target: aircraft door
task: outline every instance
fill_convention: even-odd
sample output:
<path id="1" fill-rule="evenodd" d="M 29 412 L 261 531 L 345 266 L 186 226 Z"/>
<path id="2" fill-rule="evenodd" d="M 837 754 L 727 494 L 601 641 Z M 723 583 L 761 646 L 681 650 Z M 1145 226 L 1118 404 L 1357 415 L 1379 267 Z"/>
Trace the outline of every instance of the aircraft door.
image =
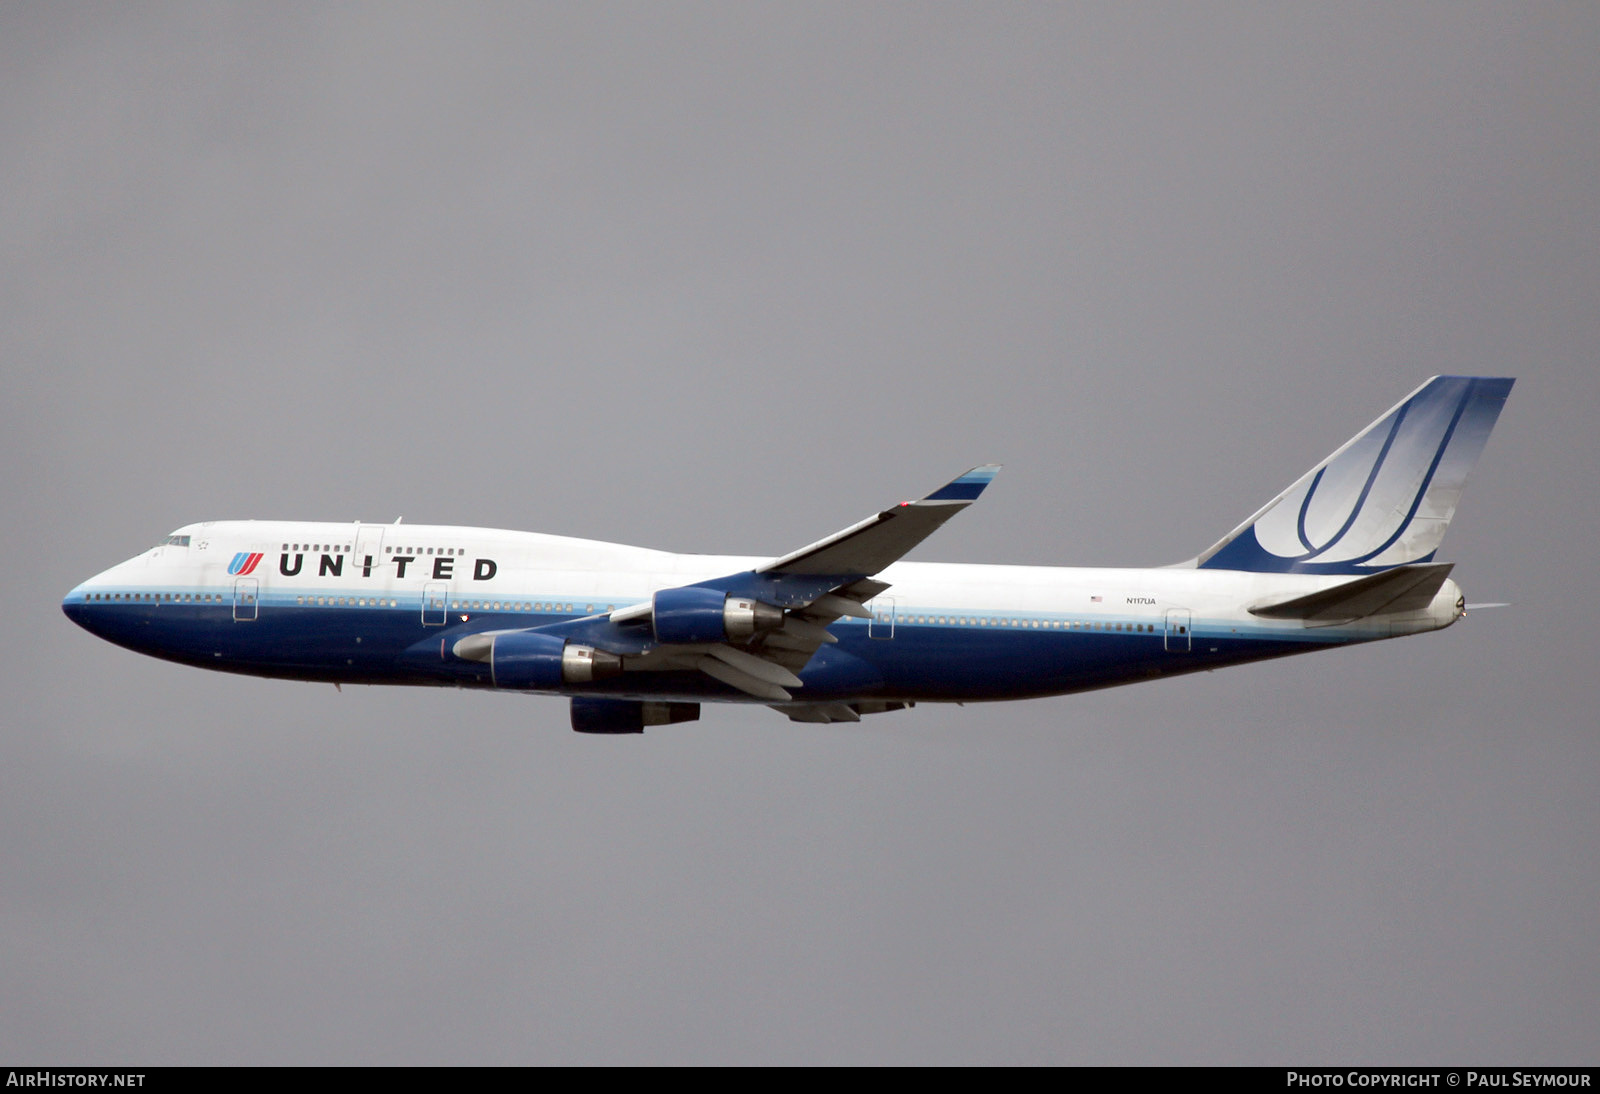
<path id="1" fill-rule="evenodd" d="M 381 566 L 382 560 L 381 547 L 385 529 L 385 525 L 374 525 L 358 524 L 352 561 L 363 577 L 382 576 Z"/>
<path id="2" fill-rule="evenodd" d="M 421 621 L 424 626 L 441 626 L 445 624 L 448 604 L 448 585 L 444 582 L 429 582 L 424 586 L 421 611 Z"/>
<path id="3" fill-rule="evenodd" d="M 872 614 L 868 622 L 868 637 L 875 639 L 890 639 L 894 637 L 895 615 L 895 605 L 894 598 L 880 596 L 871 601 L 867 606 Z"/>
<path id="4" fill-rule="evenodd" d="M 258 580 L 254 578 L 240 578 L 235 581 L 233 597 L 233 617 L 235 621 L 255 621 L 258 616 L 259 589 Z"/>
<path id="5" fill-rule="evenodd" d="M 1173 609 L 1165 612 L 1165 650 L 1172 652 L 1189 652 L 1191 648 L 1191 612 L 1185 609 Z"/>

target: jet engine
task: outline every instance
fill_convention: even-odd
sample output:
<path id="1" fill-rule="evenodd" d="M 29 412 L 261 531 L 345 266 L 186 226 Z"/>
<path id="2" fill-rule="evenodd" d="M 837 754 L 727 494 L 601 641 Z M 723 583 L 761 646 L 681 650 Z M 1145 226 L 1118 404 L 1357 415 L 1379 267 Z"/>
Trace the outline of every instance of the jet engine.
<path id="1" fill-rule="evenodd" d="M 783 609 L 748 598 L 699 587 L 679 587 L 656 592 L 652 602 L 652 626 L 656 641 L 671 644 L 698 644 L 731 641 L 742 642 L 756 634 L 782 625 L 784 617 Z"/>
<path id="2" fill-rule="evenodd" d="M 583 684 L 619 675 L 622 671 L 621 658 L 612 653 L 569 642 L 559 636 L 533 631 L 513 631 L 490 635 L 470 635 L 454 643 L 453 654 L 465 660 L 489 663 L 494 686 L 511 689 L 555 689 L 564 684 Z"/>

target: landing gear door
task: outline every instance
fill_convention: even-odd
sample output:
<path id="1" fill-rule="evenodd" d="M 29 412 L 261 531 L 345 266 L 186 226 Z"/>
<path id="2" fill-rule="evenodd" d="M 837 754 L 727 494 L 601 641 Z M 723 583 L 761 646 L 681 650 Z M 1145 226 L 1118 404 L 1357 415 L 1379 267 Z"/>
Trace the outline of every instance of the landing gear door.
<path id="1" fill-rule="evenodd" d="M 234 582 L 233 611 L 234 621 L 255 621 L 258 617 L 259 588 L 257 578 L 240 578 Z"/>
<path id="2" fill-rule="evenodd" d="M 1165 650 L 1172 652 L 1189 652 L 1191 648 L 1191 613 L 1185 609 L 1171 609 L 1165 613 Z"/>
<path id="3" fill-rule="evenodd" d="M 421 611 L 421 623 L 425 626 L 441 626 L 445 624 L 448 601 L 448 584 L 443 582 L 429 582 L 424 586 Z"/>

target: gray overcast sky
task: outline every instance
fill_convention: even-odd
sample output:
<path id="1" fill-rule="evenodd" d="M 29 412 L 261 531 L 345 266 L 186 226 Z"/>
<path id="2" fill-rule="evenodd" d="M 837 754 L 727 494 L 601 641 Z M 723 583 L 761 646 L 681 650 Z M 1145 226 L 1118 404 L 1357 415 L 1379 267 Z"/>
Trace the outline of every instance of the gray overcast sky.
<path id="1" fill-rule="evenodd" d="M 1600 9 L 1592 4 L 9 5 L 0 7 L 0 445 L 16 619 L 2 636 L 8 703 L 0 751 L 0 1059 L 46 1062 L 1593 1062 L 1600 1021 L 1600 748 L 1595 647 L 1600 310 Z M 989 459 L 1008 464 L 996 486 L 913 557 L 1043 564 L 1161 564 L 1193 555 L 1421 381 L 1439 371 L 1520 377 L 1443 548 L 1470 599 L 1515 601 L 1438 635 L 1097 694 L 997 707 L 923 707 L 844 728 L 794 726 L 763 708 L 711 708 L 702 722 L 620 741 L 572 735 L 559 700 L 253 681 L 170 666 L 99 643 L 58 613 L 66 589 L 189 521 L 246 516 L 460 523 L 541 530 L 687 551 L 781 553 Z"/>

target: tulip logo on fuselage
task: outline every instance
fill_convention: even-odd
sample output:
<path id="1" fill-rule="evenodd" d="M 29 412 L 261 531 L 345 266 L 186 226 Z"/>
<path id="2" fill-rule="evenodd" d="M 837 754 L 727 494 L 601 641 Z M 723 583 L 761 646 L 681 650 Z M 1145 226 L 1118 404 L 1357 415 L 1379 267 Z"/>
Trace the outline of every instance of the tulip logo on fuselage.
<path id="1" fill-rule="evenodd" d="M 242 576 L 252 574 L 263 557 L 263 553 L 240 552 L 234 555 L 228 567 L 228 573 L 232 576 Z"/>

